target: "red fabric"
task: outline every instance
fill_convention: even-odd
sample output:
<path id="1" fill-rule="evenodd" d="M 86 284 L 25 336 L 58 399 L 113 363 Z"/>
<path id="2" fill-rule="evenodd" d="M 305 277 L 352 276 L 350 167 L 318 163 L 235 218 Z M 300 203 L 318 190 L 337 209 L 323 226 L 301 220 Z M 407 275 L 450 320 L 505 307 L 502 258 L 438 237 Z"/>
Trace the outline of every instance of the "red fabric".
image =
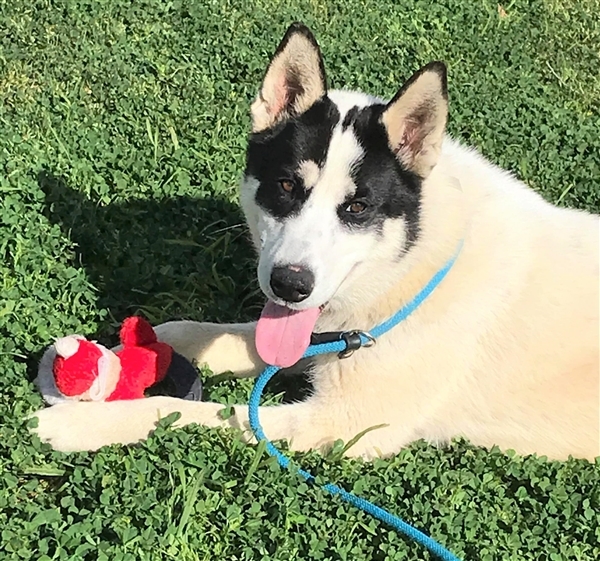
<path id="1" fill-rule="evenodd" d="M 79 346 L 77 352 L 70 357 L 65 358 L 58 356 L 53 363 L 53 371 L 57 388 L 65 396 L 75 396 L 80 395 L 89 390 L 93 382 L 98 377 L 98 361 L 102 354 L 99 348 L 93 343 L 83 340 L 79 340 Z"/>
<path id="2" fill-rule="evenodd" d="M 123 349 L 116 353 L 121 365 L 120 376 L 115 389 L 105 401 L 136 399 L 143 398 L 145 389 L 164 379 L 172 359 L 173 349 L 168 344 L 159 342 L 151 325 L 141 317 L 131 317 L 124 320 L 120 332 L 120 337 Z M 81 339 L 77 353 L 67 359 L 56 357 L 53 366 L 54 374 L 57 387 L 62 394 L 68 396 L 78 396 L 88 390 L 98 375 L 98 361 L 102 354 L 97 345 Z"/>
<path id="3" fill-rule="evenodd" d="M 121 362 L 121 373 L 116 388 L 106 401 L 137 399 L 143 398 L 145 389 L 154 384 L 156 380 L 156 365 L 157 355 L 153 350 L 140 347 L 130 347 L 124 349 L 117 353 Z"/>
<path id="4" fill-rule="evenodd" d="M 120 339 L 124 347 L 125 346 L 133 346 L 137 347 L 150 345 L 157 342 L 157 337 L 151 325 L 145 319 L 138 316 L 133 316 L 124 320 L 120 330 Z"/>
<path id="5" fill-rule="evenodd" d="M 146 347 L 156 353 L 156 382 L 162 381 L 165 377 L 168 369 L 171 363 L 173 351 L 172 347 L 165 343 L 157 342 Z"/>
<path id="6" fill-rule="evenodd" d="M 143 348 L 152 350 L 155 354 L 155 372 L 152 382 L 147 387 L 164 379 L 172 359 L 172 355 L 173 349 L 166 343 L 158 342 L 155 332 L 150 323 L 143 318 L 138 316 L 134 316 L 124 319 L 120 332 L 120 338 L 124 349 L 131 348 Z M 132 369 L 135 369 L 135 361 L 131 361 Z M 122 351 L 117 355 L 121 356 Z"/>

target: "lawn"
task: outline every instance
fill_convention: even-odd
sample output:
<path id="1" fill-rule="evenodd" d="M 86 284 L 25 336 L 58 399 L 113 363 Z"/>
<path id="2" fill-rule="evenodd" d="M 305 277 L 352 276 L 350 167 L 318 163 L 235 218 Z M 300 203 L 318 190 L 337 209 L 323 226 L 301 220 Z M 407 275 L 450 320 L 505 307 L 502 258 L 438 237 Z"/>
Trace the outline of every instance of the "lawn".
<path id="1" fill-rule="evenodd" d="M 237 203 L 237 180 L 243 166 L 249 107 L 268 59 L 290 21 L 301 19 L 314 29 L 322 45 L 331 83 L 391 96 L 416 67 L 438 57 L 448 62 L 451 100 L 450 131 L 523 179 L 548 199 L 564 206 L 600 211 L 600 3 L 596 0 L 515 0 L 502 6 L 490 1 L 253 0 L 139 0 L 1 0 L 0 13 L 0 559 L 139 560 L 431 560 L 427 553 L 363 514 L 275 467 L 259 448 L 242 445 L 234 434 L 194 427 L 173 431 L 162 425 L 149 441 L 133 447 L 111 447 L 94 454 L 57 454 L 28 434 L 25 415 L 43 405 L 31 382 L 40 355 L 54 337 L 77 331 L 112 343 L 122 318 L 140 312 L 154 322 L 180 317 L 218 322 L 256 318 L 262 302 L 255 280 L 253 258 Z M 557 462 L 480 449 L 459 440 L 443 451 L 418 441 L 395 458 L 370 464 L 313 454 L 296 457 L 303 465 L 388 509 L 432 535 L 466 561 L 600 560 L 600 462 Z M 206 382 L 206 396 L 224 403 L 247 400 L 250 384 L 223 378 Z"/>

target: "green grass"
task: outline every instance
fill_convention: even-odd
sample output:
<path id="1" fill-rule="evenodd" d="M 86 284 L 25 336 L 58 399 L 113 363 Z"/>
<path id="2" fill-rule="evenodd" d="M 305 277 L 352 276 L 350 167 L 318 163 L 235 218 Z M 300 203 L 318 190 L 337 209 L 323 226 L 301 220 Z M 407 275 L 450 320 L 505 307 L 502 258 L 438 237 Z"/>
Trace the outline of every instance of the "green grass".
<path id="1" fill-rule="evenodd" d="M 30 381 L 41 353 L 54 337 L 76 331 L 112 342 L 122 317 L 140 312 L 156 323 L 175 316 L 228 322 L 256 317 L 260 306 L 250 250 L 237 204 L 236 182 L 243 165 L 248 109 L 269 55 L 291 21 L 301 18 L 316 31 L 322 45 L 331 82 L 390 96 L 419 65 L 439 57 L 449 64 L 452 132 L 522 178 L 549 200 L 571 207 L 600 210 L 600 5 L 597 0 L 512 1 L 499 10 L 496 2 L 441 1 L 257 0 L 248 3 L 229 0 L 101 0 L 2 0 L 0 6 L 0 557 L 4 559 L 204 560 L 313 559 L 408 560 L 431 559 L 420 549 L 362 514 L 274 467 L 258 448 L 243 446 L 234 435 L 192 427 L 174 432 L 160 428 L 151 440 L 133 448 L 112 447 L 95 454 L 57 454 L 28 434 L 24 416 L 43 404 Z M 595 560 L 600 558 L 600 462 L 549 462 L 542 458 L 519 458 L 457 442 L 444 451 L 417 442 L 396 458 L 371 464 L 307 455 L 297 458 L 325 479 L 339 482 L 423 528 L 466 560 Z M 208 397 L 226 402 L 247 400 L 249 384 L 224 380 L 207 385 Z"/>

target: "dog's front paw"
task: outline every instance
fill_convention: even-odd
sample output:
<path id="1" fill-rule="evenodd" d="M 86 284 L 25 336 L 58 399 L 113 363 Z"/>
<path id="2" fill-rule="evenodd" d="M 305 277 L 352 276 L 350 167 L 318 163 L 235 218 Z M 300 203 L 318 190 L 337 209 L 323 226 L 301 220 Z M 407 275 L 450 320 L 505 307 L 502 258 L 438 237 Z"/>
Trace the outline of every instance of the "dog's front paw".
<path id="1" fill-rule="evenodd" d="M 56 450 L 64 452 L 85 451 L 93 451 L 110 444 L 130 444 L 145 439 L 155 428 L 160 418 L 171 412 L 170 409 L 163 414 L 161 404 L 169 402 L 170 398 L 159 398 L 161 397 L 126 401 L 104 402 L 72 402 L 58 404 L 39 411 L 32 416 L 38 418 L 38 427 L 31 429 L 43 441 L 48 443 Z"/>

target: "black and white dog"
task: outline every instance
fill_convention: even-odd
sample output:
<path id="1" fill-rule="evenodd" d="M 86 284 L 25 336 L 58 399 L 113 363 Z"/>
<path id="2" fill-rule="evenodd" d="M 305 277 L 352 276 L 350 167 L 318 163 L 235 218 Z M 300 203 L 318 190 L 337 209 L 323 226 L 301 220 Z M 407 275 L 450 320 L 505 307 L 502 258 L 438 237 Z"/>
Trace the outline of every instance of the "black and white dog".
<path id="1" fill-rule="evenodd" d="M 394 454 L 416 438 L 441 443 L 460 435 L 476 444 L 563 458 L 570 456 L 592 458 L 599 455 L 599 216 L 552 206 L 518 180 L 445 135 L 448 103 L 445 65 L 436 61 L 418 71 L 389 102 L 354 91 L 328 91 L 321 52 L 310 30 L 298 23 L 289 28 L 269 65 L 259 93 L 251 108 L 253 129 L 248 142 L 247 165 L 241 187 L 241 201 L 259 257 L 258 278 L 268 302 L 258 323 L 226 325 L 176 321 L 158 326 L 159 336 L 188 358 L 208 364 L 215 373 L 231 371 L 240 376 L 255 376 L 268 363 L 290 368 L 303 355 L 313 331 L 367 330 L 389 317 L 411 299 L 462 245 L 456 263 L 434 293 L 404 322 L 380 338 L 373 347 L 361 349 L 342 361 L 335 355 L 317 357 L 310 366 L 315 392 L 304 402 L 262 408 L 260 414 L 265 433 L 272 439 L 287 439 L 295 450 L 320 448 L 379 424 L 385 426 L 367 433 L 347 453 L 365 457 Z M 180 423 L 247 428 L 247 407 L 237 405 L 233 416 L 223 421 L 220 404 L 156 397 L 130 402 L 60 404 L 39 412 L 38 435 L 59 450 L 93 450 L 110 443 L 132 443 L 150 434 L 159 416 L 181 411 Z"/>

